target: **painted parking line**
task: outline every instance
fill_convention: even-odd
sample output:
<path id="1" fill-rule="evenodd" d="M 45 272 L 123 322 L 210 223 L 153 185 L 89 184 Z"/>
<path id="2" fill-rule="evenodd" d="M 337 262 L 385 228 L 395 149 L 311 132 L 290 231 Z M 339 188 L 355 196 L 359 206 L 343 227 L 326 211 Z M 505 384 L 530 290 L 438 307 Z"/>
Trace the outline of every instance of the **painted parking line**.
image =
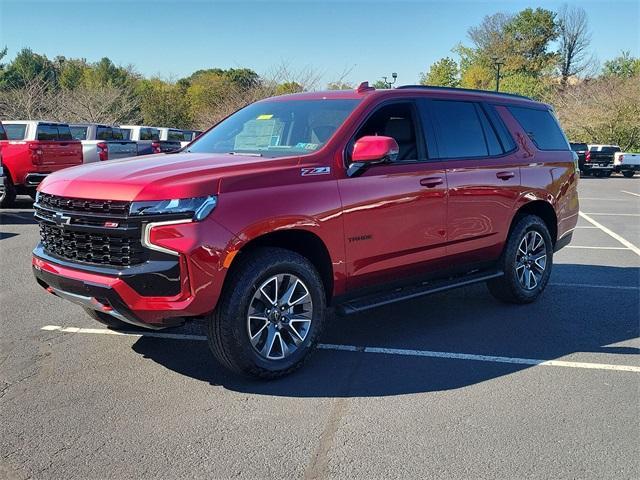
<path id="1" fill-rule="evenodd" d="M 551 282 L 547 285 L 555 287 L 581 288 L 607 289 L 640 291 L 640 286 L 634 286 L 612 285 L 586 284 L 580 283 L 557 283 Z"/>
<path id="2" fill-rule="evenodd" d="M 606 364 L 598 363 L 537 359 L 474 354 L 423 350 L 404 349 L 362 346 L 335 344 L 318 344 L 318 349 L 380 354 L 462 360 L 536 366 L 547 366 L 599 370 L 618 371 L 640 373 L 640 366 Z M 105 329 L 67 327 L 48 325 L 41 330 L 65 333 L 102 334 L 107 335 L 137 337 L 149 337 L 186 340 L 205 341 L 207 336 L 153 332 L 117 332 Z"/>
<path id="3" fill-rule="evenodd" d="M 640 197 L 640 194 L 627 191 L 622 190 L 621 192 L 627 194 L 635 196 Z"/>
<path id="4" fill-rule="evenodd" d="M 640 214 L 632 213 L 615 213 L 595 212 L 585 212 L 585 213 L 589 215 L 602 216 L 616 216 L 635 217 L 640 217 Z M 584 212 L 579 212 L 582 214 Z"/>
<path id="5" fill-rule="evenodd" d="M 581 217 L 607 234 L 631 250 L 639 256 L 640 256 L 640 248 L 639 248 L 621 236 L 598 222 L 589 216 L 592 214 L 588 214 L 583 212 L 579 212 L 580 217 Z"/>
<path id="6" fill-rule="evenodd" d="M 564 248 L 577 249 L 585 249 L 604 250 L 630 250 L 629 248 L 625 247 L 611 247 L 589 246 L 584 246 L 570 245 Z"/>
<path id="7" fill-rule="evenodd" d="M 629 200 L 625 198 L 619 199 L 621 198 L 610 198 L 590 197 L 584 197 L 580 196 L 579 199 L 580 201 L 584 200 L 589 201 L 614 201 L 627 202 L 627 204 Z"/>

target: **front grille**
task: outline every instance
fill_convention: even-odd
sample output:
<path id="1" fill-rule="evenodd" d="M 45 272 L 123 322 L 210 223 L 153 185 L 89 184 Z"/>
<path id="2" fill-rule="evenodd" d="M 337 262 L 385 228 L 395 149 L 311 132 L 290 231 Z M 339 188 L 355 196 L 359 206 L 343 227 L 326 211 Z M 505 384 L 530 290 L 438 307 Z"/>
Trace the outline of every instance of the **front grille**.
<path id="1" fill-rule="evenodd" d="M 148 259 L 148 250 L 143 247 L 141 241 L 142 224 L 140 219 L 128 217 L 130 202 L 91 200 L 62 197 L 39 193 L 38 203 L 34 205 L 36 218 L 39 222 L 41 242 L 45 252 L 61 259 L 77 262 L 122 268 L 142 263 Z"/>

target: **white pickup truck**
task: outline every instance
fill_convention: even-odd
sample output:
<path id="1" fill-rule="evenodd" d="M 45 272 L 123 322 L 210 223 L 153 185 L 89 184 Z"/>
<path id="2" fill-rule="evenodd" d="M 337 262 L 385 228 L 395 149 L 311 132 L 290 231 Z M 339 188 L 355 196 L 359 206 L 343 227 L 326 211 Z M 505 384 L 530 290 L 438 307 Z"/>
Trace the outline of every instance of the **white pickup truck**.
<path id="1" fill-rule="evenodd" d="M 640 153 L 616 152 L 614 155 L 614 171 L 618 173 L 622 173 L 625 177 L 630 178 L 634 176 L 635 172 L 640 171 Z"/>
<path id="2" fill-rule="evenodd" d="M 122 130 L 118 127 L 100 124 L 72 124 L 70 126 L 72 137 L 77 140 L 80 140 L 82 144 L 84 163 L 88 163 L 130 157 L 135 157 L 137 154 L 137 147 L 135 142 L 125 139 Z"/>
<path id="3" fill-rule="evenodd" d="M 165 142 L 179 142 L 179 148 L 185 147 L 187 145 L 201 133 L 201 131 L 189 130 L 184 130 L 172 128 L 166 128 L 164 127 L 159 129 L 160 131 L 160 141 Z"/>

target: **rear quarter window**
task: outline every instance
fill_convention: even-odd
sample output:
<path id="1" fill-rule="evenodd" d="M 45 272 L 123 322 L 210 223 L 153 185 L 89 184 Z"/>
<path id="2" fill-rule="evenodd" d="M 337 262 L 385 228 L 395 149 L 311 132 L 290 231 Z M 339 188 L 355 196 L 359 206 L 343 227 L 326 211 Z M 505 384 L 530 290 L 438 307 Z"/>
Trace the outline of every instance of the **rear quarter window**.
<path id="1" fill-rule="evenodd" d="M 545 109 L 541 110 L 532 108 L 511 106 L 507 108 L 516 119 L 536 146 L 541 150 L 570 150 L 569 145 L 557 121 L 551 112 Z"/>
<path id="2" fill-rule="evenodd" d="M 26 135 L 27 125 L 25 124 L 5 124 L 4 126 L 8 140 L 24 140 Z"/>
<path id="3" fill-rule="evenodd" d="M 0 140 L 7 140 L 7 136 L 2 124 L 0 124 Z"/>

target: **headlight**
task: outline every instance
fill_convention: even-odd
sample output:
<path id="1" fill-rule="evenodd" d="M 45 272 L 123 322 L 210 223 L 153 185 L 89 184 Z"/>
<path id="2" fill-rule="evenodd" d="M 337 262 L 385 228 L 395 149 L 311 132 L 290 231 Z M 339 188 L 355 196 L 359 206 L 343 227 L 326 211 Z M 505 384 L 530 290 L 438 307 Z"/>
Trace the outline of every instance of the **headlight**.
<path id="1" fill-rule="evenodd" d="M 202 197 L 179 199 L 175 199 L 156 201 L 150 201 L 132 202 L 130 209 L 130 215 L 140 215 L 144 216 L 159 215 L 172 215 L 191 216 L 193 220 L 200 221 L 207 217 L 217 205 L 217 196 L 209 196 L 207 197 Z"/>

